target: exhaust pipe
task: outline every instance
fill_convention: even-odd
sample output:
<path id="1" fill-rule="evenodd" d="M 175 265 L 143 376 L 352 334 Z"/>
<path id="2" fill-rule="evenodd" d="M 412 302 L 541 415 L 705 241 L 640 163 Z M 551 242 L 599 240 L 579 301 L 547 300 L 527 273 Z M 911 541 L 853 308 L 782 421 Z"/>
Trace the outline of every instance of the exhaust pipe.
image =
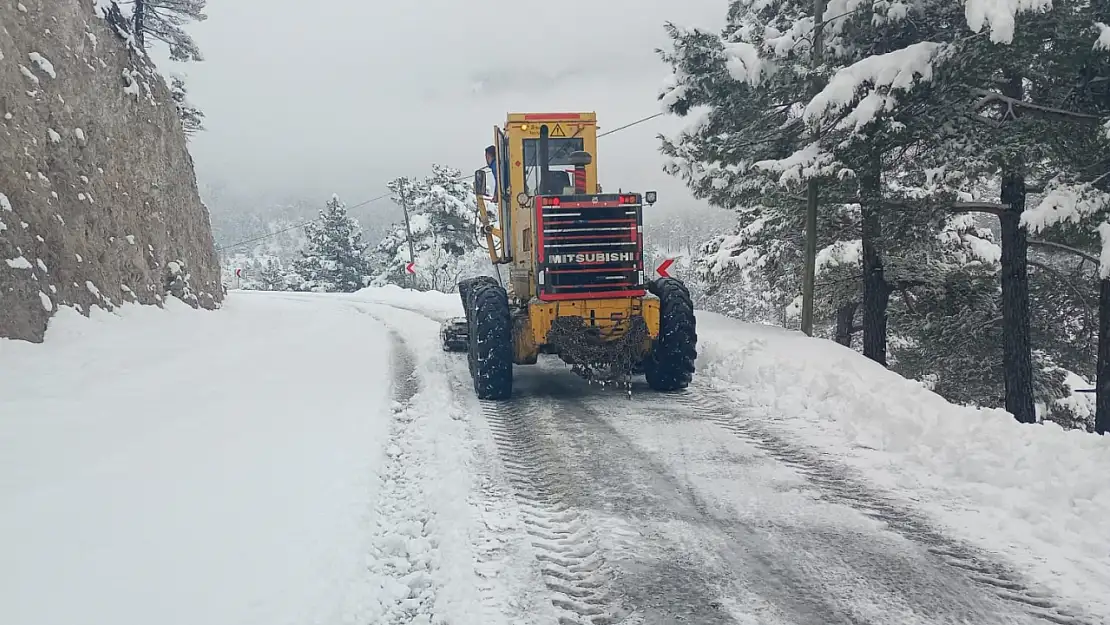
<path id="1" fill-rule="evenodd" d="M 540 133 L 538 145 L 538 162 L 540 169 L 540 188 L 538 194 L 545 195 L 549 193 L 550 179 L 549 131 L 549 126 L 545 124 L 540 127 Z"/>

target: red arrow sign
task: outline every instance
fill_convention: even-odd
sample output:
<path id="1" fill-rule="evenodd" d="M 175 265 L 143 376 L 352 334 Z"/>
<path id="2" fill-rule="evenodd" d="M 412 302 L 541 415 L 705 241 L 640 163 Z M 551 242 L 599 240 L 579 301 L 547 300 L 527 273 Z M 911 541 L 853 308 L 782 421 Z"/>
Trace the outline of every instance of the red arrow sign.
<path id="1" fill-rule="evenodd" d="M 406 264 L 405 268 L 407 273 L 411 274 L 415 274 L 415 270 L 414 268 L 415 262 L 411 262 Z"/>
<path id="2" fill-rule="evenodd" d="M 666 259 L 656 268 L 656 272 L 659 276 L 664 277 L 670 277 L 670 275 L 666 270 L 674 263 L 674 259 Z"/>
<path id="3" fill-rule="evenodd" d="M 241 277 L 241 269 L 237 268 L 235 271 L 235 274 L 237 277 Z"/>

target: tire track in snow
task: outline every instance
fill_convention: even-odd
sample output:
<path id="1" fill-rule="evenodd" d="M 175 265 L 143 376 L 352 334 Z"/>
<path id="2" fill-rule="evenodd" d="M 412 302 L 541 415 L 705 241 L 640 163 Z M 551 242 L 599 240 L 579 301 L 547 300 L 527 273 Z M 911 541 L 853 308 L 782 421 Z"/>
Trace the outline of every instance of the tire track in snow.
<path id="1" fill-rule="evenodd" d="M 1030 615 L 1058 625 L 1095 625 L 1091 621 L 1058 605 L 1050 595 L 1027 586 L 1016 572 L 989 557 L 974 547 L 940 533 L 927 520 L 869 488 L 847 468 L 789 441 L 766 424 L 739 414 L 713 398 L 716 393 L 707 386 L 696 384 L 690 390 L 675 394 L 676 402 L 750 443 L 780 462 L 795 469 L 816 487 L 823 499 L 851 507 L 871 518 L 885 522 L 891 530 L 924 546 L 933 558 L 957 570 L 964 576 L 1001 599 L 1016 604 Z"/>
<path id="2" fill-rule="evenodd" d="M 617 607 L 610 593 L 611 580 L 605 560 L 589 527 L 575 509 L 564 500 L 557 480 L 558 466 L 541 432 L 534 412 L 538 406 L 525 398 L 507 402 L 481 401 L 482 410 L 502 458 L 502 463 L 521 510 L 526 531 L 529 536 L 547 588 L 552 593 L 551 603 L 557 609 L 559 625 L 611 625 L 624 622 L 629 613 Z"/>
<path id="3" fill-rule="evenodd" d="M 444 520 L 450 522 L 453 530 L 437 537 L 444 544 L 439 557 L 455 562 L 455 567 L 440 574 L 450 586 L 441 588 L 437 600 L 444 615 L 450 611 L 452 625 L 511 623 L 515 625 L 556 622 L 557 618 L 532 557 L 534 552 L 522 525 L 520 508 L 505 477 L 498 448 L 482 416 L 464 360 L 442 352 L 437 333 L 428 333 L 429 321 L 439 322 L 422 312 L 419 322 L 397 313 L 402 310 L 390 305 L 359 302 L 355 308 L 382 320 L 419 349 L 417 365 L 422 387 L 416 399 L 423 414 L 433 416 L 429 423 L 435 423 L 436 432 L 424 432 L 437 443 L 425 453 L 437 456 L 423 460 L 440 475 L 425 477 L 433 482 L 423 495 Z M 438 506 L 446 498 L 456 497 L 463 482 L 446 487 L 434 485 L 434 481 L 449 482 L 447 472 L 460 470 L 465 462 L 471 478 L 464 481 L 468 492 L 449 508 L 440 510 Z M 475 522 L 460 530 L 461 515 L 471 515 Z M 452 602 L 460 609 L 447 609 Z"/>
<path id="4" fill-rule="evenodd" d="M 393 392 L 392 419 L 387 447 L 388 463 L 382 476 L 383 484 L 377 503 L 369 566 L 372 578 L 369 622 L 393 625 L 416 623 L 431 623 L 438 589 L 434 577 L 438 549 L 432 530 L 433 517 L 419 488 L 424 478 L 420 475 L 423 463 L 413 460 L 420 452 L 414 448 L 412 437 L 418 426 L 415 422 L 424 418 L 410 408 L 421 387 L 416 372 L 416 358 L 396 330 L 390 329 L 392 345 L 391 363 Z"/>
<path id="5" fill-rule="evenodd" d="M 464 409 L 475 416 L 471 422 L 473 436 L 476 442 L 475 457 L 476 481 L 469 501 L 482 521 L 474 537 L 475 571 L 483 614 L 482 624 L 501 622 L 517 624 L 555 621 L 541 579 L 532 565 L 533 551 L 521 520 L 521 512 L 511 485 L 506 477 L 498 446 L 480 413 L 479 401 L 475 396 L 465 367 L 460 361 L 448 365 L 448 376 L 452 392 L 457 398 L 469 397 L 469 401 L 463 399 Z"/>

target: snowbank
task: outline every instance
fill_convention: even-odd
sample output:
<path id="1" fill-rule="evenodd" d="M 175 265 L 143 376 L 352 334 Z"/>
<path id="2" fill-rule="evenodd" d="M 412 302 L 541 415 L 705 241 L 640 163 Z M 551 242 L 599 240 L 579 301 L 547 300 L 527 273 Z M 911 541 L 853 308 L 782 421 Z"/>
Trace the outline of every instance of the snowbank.
<path id="1" fill-rule="evenodd" d="M 393 285 L 388 285 L 380 287 L 368 287 L 357 292 L 351 296 L 353 300 L 387 305 L 420 312 L 442 321 L 452 317 L 460 317 L 464 315 L 461 300 L 457 293 L 452 294 L 435 291 L 417 291 L 406 289 Z"/>
<path id="2" fill-rule="evenodd" d="M 768 326 L 749 325 L 711 313 L 699 313 L 699 373 L 735 401 L 751 408 L 751 418 L 766 420 L 861 471 L 876 484 L 909 501 L 957 536 L 1007 556 L 1036 582 L 1099 617 L 1110 618 L 1110 511 L 1110 489 L 1105 488 L 1105 476 L 1110 473 L 1110 438 L 1064 430 L 1053 424 L 1021 425 L 1003 410 L 979 410 L 955 406 L 922 387 L 835 343 Z"/>
<path id="3" fill-rule="evenodd" d="M 50 322 L 43 345 L 0 340 L 0 578 L 0 623 L 45 625 L 81 623 L 274 625 L 314 622 L 337 609 L 365 568 L 372 503 L 379 491 L 390 419 L 389 342 L 383 326 L 349 306 L 232 296 L 222 312 L 199 313 L 171 299 L 166 310 L 129 304 L 109 313 L 94 309 L 89 320 L 64 307 Z"/>

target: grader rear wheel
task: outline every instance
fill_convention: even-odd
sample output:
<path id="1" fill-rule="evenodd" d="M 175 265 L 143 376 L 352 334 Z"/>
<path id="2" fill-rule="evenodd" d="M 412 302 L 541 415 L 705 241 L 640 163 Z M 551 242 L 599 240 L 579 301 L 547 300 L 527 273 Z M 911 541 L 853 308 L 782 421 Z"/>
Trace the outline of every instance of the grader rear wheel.
<path id="1" fill-rule="evenodd" d="M 660 300 L 660 325 L 659 336 L 644 364 L 644 371 L 647 382 L 653 390 L 666 392 L 684 389 L 689 386 L 695 369 L 697 336 L 696 331 L 696 320 L 689 292 L 682 282 L 674 278 L 660 278 L 648 287 Z"/>

